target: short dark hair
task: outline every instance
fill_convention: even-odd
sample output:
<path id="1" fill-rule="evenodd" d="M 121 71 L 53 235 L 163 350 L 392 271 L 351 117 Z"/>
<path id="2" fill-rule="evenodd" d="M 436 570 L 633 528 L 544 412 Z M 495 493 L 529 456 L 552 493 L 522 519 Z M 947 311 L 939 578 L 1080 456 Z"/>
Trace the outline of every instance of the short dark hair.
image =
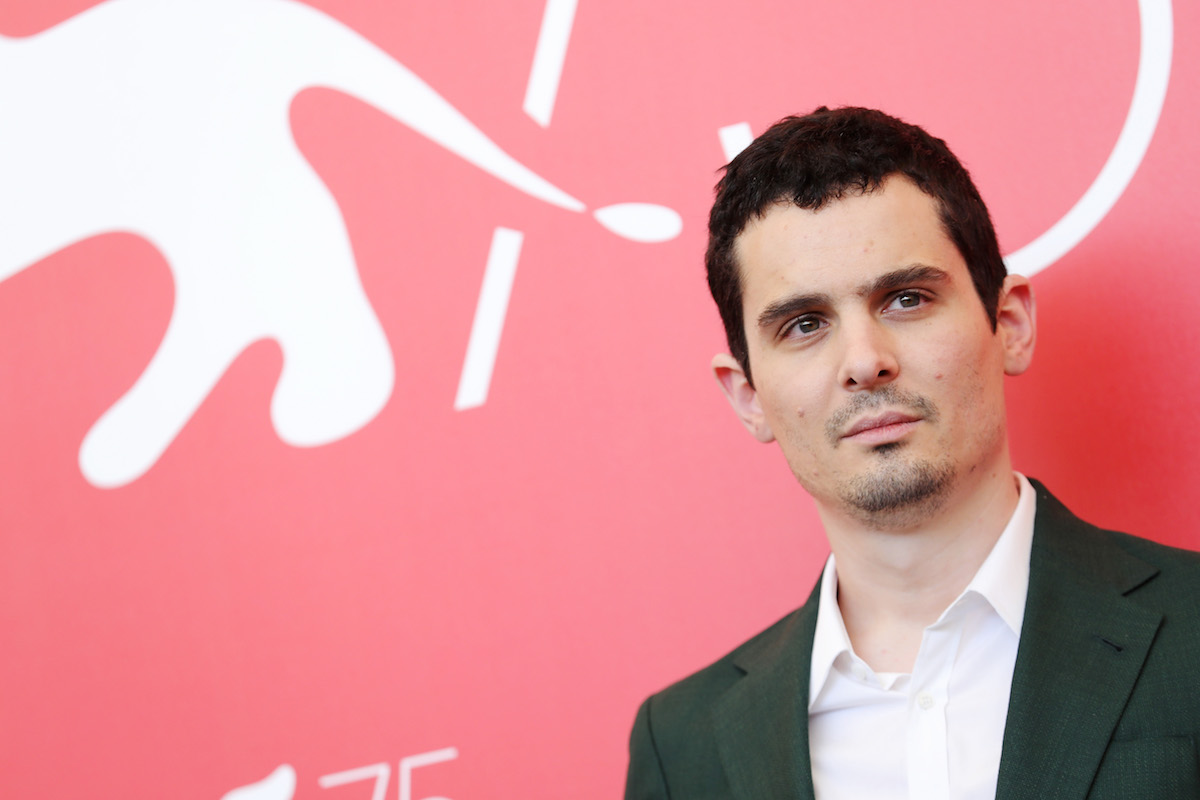
<path id="1" fill-rule="evenodd" d="M 966 264 L 994 331 L 999 297 L 1006 271 L 989 213 L 968 172 L 943 142 L 920 128 L 873 109 L 849 107 L 831 110 L 823 106 L 804 116 L 789 116 L 776 123 L 725 166 L 710 215 L 706 266 L 709 288 L 721 314 L 730 350 L 752 384 L 742 305 L 741 281 L 735 255 L 736 240 L 753 218 L 762 218 L 775 203 L 790 202 L 801 208 L 816 210 L 848 193 L 865 193 L 877 190 L 888 176 L 902 174 L 937 202 L 941 222 Z"/>

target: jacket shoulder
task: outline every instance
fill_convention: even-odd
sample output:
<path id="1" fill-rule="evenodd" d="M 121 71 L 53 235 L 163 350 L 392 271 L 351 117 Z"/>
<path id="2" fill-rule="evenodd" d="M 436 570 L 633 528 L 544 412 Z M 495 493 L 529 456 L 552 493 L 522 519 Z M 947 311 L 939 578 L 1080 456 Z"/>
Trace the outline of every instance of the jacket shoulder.
<path id="1" fill-rule="evenodd" d="M 686 718 L 708 713 L 709 706 L 746 673 L 745 665 L 774 654 L 784 647 L 787 639 L 795 630 L 807 606 L 790 613 L 713 662 L 651 696 L 647 703 L 653 706 L 655 717 L 663 721 L 686 722 Z"/>
<path id="2" fill-rule="evenodd" d="M 1130 534 L 1098 527 L 1078 518 L 1040 483 L 1031 481 L 1037 493 L 1037 510 L 1035 528 L 1035 550 L 1057 567 L 1067 563 L 1093 579 L 1118 584 L 1124 593 L 1154 585 L 1176 587 L 1189 583 L 1200 586 L 1200 553 L 1159 543 Z"/>
<path id="3" fill-rule="evenodd" d="M 1200 578 L 1200 552 L 1162 544 L 1145 538 L 1122 532 L 1102 529 L 1096 529 L 1103 535 L 1109 537 L 1113 544 L 1125 552 L 1165 571 Z"/>
<path id="4" fill-rule="evenodd" d="M 677 797 L 724 797 L 729 795 L 717 740 L 717 710 L 722 701 L 751 668 L 782 660 L 785 651 L 801 647 L 809 614 L 815 617 L 815 602 L 809 604 L 785 617 L 712 663 L 649 697 L 639 709 L 630 740 L 630 761 L 626 787 L 626 799 Z"/>

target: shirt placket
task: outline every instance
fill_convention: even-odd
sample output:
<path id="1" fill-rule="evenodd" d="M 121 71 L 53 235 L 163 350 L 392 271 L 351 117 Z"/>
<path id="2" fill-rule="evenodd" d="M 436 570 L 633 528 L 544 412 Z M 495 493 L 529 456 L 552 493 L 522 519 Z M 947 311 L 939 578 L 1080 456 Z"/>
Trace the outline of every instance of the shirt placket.
<path id="1" fill-rule="evenodd" d="M 950 800 L 949 750 L 947 736 L 947 719 L 948 687 L 961 635 L 961 627 L 955 625 L 953 629 L 937 628 L 926 629 L 914 668 L 909 694 L 907 752 L 908 797 L 912 800 Z"/>

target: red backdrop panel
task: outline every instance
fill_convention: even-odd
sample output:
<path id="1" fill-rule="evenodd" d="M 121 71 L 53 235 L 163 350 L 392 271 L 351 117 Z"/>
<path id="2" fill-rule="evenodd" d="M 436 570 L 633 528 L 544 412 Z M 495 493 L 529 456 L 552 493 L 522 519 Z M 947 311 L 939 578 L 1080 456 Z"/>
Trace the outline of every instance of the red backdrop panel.
<path id="1" fill-rule="evenodd" d="M 827 552 L 814 510 L 773 449 L 755 446 L 725 406 L 706 368 L 724 342 L 701 275 L 706 213 L 723 152 L 718 130 L 742 122 L 757 133 L 783 114 L 848 103 L 880 106 L 944 136 L 976 176 L 1009 253 L 1055 225 L 1091 186 L 1117 143 L 1138 80 L 1140 15 L 1135 0 L 1046 3 L 877 2 L 736 4 L 582 0 L 575 10 L 547 125 L 522 110 L 547 2 L 378 3 L 353 0 L 164 3 L 0 2 L 0 96 L 6 104 L 0 162 L 20 178 L 0 184 L 6 245 L 0 251 L 0 476 L 0 738 L 2 795 L 216 798 L 287 766 L 254 797 L 365 798 L 379 784 L 390 798 L 611 798 L 621 793 L 628 726 L 641 698 L 716 656 L 804 600 Z M 1174 544 L 1200 547 L 1189 502 L 1200 471 L 1194 307 L 1200 291 L 1195 132 L 1200 126 L 1200 19 L 1195 4 L 1144 3 L 1173 12 L 1169 87 L 1146 154 L 1111 210 L 1081 242 L 1034 277 L 1042 324 L 1034 370 L 1010 384 L 1011 433 L 1018 468 L 1042 479 L 1084 518 Z M 319 441 L 298 441 L 279 404 L 281 380 L 328 342 L 315 382 L 296 396 L 307 409 L 347 375 L 388 376 L 323 314 L 346 291 L 394 375 L 372 412 L 315 414 L 342 424 Z M 585 204 L 582 214 L 540 199 L 454 153 L 403 111 L 415 96 L 388 94 L 404 68 L 523 166 Z M 499 226 L 524 235 L 484 403 L 458 411 L 454 406 L 494 233 Z M 165 339 L 190 319 L 196 340 L 165 383 L 96 462 L 120 479 L 99 482 L 80 465 L 84 439 L 150 368 Z M 590 213 L 621 202 L 651 202 L 679 213 L 680 235 L 652 244 L 612 234 Z M 326 259 L 281 244 L 344 230 L 340 284 L 303 294 Z M 159 411 L 184 397 L 195 405 L 158 455 L 144 456 Z M 190 382 L 232 330 L 243 340 L 204 386 Z M 284 306 L 293 316 L 260 329 L 235 326 L 243 310 Z M 268 114 L 256 94 L 232 124 L 221 102 L 279 83 Z M 378 55 L 390 78 L 357 92 L 352 69 Z M 347 77 L 318 75 L 326 40 L 346 50 Z M 119 464 L 140 452 L 149 465 L 135 476 Z M 217 251 L 245 261 L 239 272 L 207 255 Z M 141 62 L 112 42 L 144 43 Z M 207 21 L 171 27 L 183 10 Z"/>

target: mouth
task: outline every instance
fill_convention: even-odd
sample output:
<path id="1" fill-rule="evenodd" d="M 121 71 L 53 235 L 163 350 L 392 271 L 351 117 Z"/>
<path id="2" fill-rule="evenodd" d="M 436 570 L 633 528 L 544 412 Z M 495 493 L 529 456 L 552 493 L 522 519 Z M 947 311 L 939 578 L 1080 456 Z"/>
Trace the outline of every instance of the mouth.
<path id="1" fill-rule="evenodd" d="M 912 414 L 894 411 L 860 418 L 842 433 L 841 439 L 867 445 L 885 444 L 897 441 L 913 430 L 923 419 Z"/>

